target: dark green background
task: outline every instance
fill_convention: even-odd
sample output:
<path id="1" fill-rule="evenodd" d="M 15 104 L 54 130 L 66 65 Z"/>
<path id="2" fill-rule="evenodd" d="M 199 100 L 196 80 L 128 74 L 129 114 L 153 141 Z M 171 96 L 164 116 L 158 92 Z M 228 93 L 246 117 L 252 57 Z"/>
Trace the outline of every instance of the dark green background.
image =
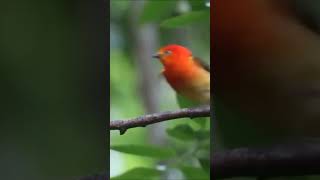
<path id="1" fill-rule="evenodd" d="M 106 52 L 107 37 L 106 6 L 103 2 L 83 1 L 66 1 L 62 0 L 50 1 L 31 0 L 27 1 L 18 0 L 14 1 L 1 1 L 0 6 L 0 175 L 0 179 L 70 179 L 85 175 L 104 172 L 107 164 L 106 157 L 106 135 L 105 131 L 107 113 L 106 84 Z"/>

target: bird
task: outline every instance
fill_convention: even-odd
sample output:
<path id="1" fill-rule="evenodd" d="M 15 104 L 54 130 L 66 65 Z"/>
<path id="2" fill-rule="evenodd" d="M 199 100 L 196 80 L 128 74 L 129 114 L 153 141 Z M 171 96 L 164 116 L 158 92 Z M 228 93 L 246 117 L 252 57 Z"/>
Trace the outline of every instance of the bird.
<path id="1" fill-rule="evenodd" d="M 168 83 L 177 93 L 179 95 L 185 98 L 194 103 L 199 104 L 210 104 L 210 67 L 206 64 L 200 59 L 193 56 L 192 52 L 187 48 L 181 45 L 174 44 L 170 44 L 160 48 L 156 54 L 152 57 L 159 59 L 163 66 L 161 73 L 165 78 Z"/>

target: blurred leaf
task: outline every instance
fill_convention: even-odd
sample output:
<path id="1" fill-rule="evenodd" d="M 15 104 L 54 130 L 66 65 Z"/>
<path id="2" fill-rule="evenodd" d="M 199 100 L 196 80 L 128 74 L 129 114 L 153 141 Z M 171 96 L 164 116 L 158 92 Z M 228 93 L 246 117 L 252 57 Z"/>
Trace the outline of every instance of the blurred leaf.
<path id="1" fill-rule="evenodd" d="M 176 155 L 175 151 L 169 148 L 157 147 L 145 145 L 140 145 L 127 144 L 123 145 L 113 145 L 109 148 L 123 153 L 125 153 L 142 156 L 156 158 L 167 158 L 172 157 Z"/>
<path id="2" fill-rule="evenodd" d="M 178 125 L 173 128 L 167 129 L 166 131 L 168 135 L 177 139 L 185 141 L 190 140 L 194 140 L 195 138 L 195 133 L 194 131 L 189 125 L 185 124 L 181 124 L 179 125 Z"/>
<path id="3" fill-rule="evenodd" d="M 206 5 L 206 1 L 204 0 L 189 0 L 190 6 L 191 4 L 192 11 L 196 11 L 206 9 L 204 8 L 208 8 Z"/>
<path id="4" fill-rule="evenodd" d="M 139 167 L 130 170 L 118 176 L 111 178 L 111 180 L 139 180 L 149 180 L 156 177 L 160 177 L 160 171 L 159 171 L 155 169 L 149 168 Z"/>
<path id="5" fill-rule="evenodd" d="M 148 0 L 145 5 L 142 13 L 140 19 L 141 23 L 144 23 L 152 21 L 160 21 L 164 19 L 169 16 L 171 12 L 173 12 L 177 2 L 174 0 L 166 0 L 162 1 L 156 0 Z"/>
<path id="6" fill-rule="evenodd" d="M 199 149 L 204 149 L 205 150 L 210 149 L 211 144 L 210 143 L 210 137 L 209 135 L 207 141 L 203 141 L 203 142 L 199 144 Z"/>
<path id="7" fill-rule="evenodd" d="M 193 121 L 194 122 L 200 126 L 201 128 L 205 128 L 207 122 L 209 118 L 205 117 L 197 117 L 199 118 L 194 118 L 192 119 Z"/>
<path id="8" fill-rule="evenodd" d="M 160 26 L 166 28 L 177 28 L 185 26 L 190 25 L 197 22 L 209 22 L 210 16 L 210 12 L 206 10 L 202 10 L 204 11 L 195 11 L 183 14 L 184 15 L 177 16 L 166 20 L 162 22 Z"/>
<path id="9" fill-rule="evenodd" d="M 200 163 L 202 168 L 208 173 L 210 172 L 210 159 L 200 158 L 198 159 Z"/>
<path id="10" fill-rule="evenodd" d="M 203 140 L 211 138 L 210 137 L 210 131 L 208 130 L 199 130 L 194 133 L 196 138 L 200 140 Z M 205 121 L 204 119 L 203 121 Z"/>
<path id="11" fill-rule="evenodd" d="M 210 179 L 209 174 L 206 173 L 203 169 L 199 168 L 184 166 L 185 167 L 181 167 L 181 169 L 185 176 L 188 180 L 208 180 Z"/>
<path id="12" fill-rule="evenodd" d="M 197 105 L 196 103 L 191 101 L 184 97 L 179 95 L 180 94 L 176 94 L 177 101 L 180 108 L 187 108 L 196 107 Z"/>
<path id="13" fill-rule="evenodd" d="M 181 96 L 178 94 L 176 94 L 177 101 L 179 105 L 180 108 L 190 108 L 198 106 L 200 104 L 198 104 L 187 99 L 182 96 Z M 206 119 L 195 118 L 193 119 L 192 120 L 201 127 L 205 127 L 206 121 Z"/>
<path id="14" fill-rule="evenodd" d="M 187 124 L 180 124 L 172 128 L 169 128 L 166 130 L 168 135 L 172 137 L 183 141 L 202 140 L 210 139 L 210 131 L 201 129 L 196 131 L 194 130 L 193 130 L 191 126 Z"/>
<path id="15" fill-rule="evenodd" d="M 116 49 L 112 49 L 110 53 L 110 88 L 111 118 L 115 118 L 132 117 L 138 114 L 143 113 L 143 110 L 141 102 L 137 89 L 137 74 L 135 66 L 129 62 L 128 58 L 125 53 Z M 121 74 L 118 73 L 121 72 Z"/>

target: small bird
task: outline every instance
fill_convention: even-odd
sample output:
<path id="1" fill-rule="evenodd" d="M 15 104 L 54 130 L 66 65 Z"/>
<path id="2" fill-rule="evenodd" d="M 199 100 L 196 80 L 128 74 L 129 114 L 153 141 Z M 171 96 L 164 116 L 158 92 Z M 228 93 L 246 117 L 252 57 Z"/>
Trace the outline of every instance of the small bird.
<path id="1" fill-rule="evenodd" d="M 210 104 L 210 68 L 206 65 L 199 59 L 193 56 L 190 50 L 182 46 L 174 44 L 172 44 L 161 48 L 153 57 L 160 60 L 164 67 L 162 73 L 172 88 L 180 95 L 195 103 L 206 104 Z"/>

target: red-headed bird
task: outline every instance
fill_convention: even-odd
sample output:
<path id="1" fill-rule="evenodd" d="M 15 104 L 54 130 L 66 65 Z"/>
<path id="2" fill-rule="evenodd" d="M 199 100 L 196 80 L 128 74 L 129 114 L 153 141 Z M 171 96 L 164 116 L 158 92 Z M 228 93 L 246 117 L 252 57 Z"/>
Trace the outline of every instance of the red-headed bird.
<path id="1" fill-rule="evenodd" d="M 194 57 L 189 49 L 179 45 L 172 44 L 161 48 L 160 49 L 157 54 L 152 57 L 159 58 L 164 67 L 162 73 L 172 88 L 180 95 L 194 102 L 205 104 L 210 104 L 210 68 L 203 63 L 199 59 Z"/>

